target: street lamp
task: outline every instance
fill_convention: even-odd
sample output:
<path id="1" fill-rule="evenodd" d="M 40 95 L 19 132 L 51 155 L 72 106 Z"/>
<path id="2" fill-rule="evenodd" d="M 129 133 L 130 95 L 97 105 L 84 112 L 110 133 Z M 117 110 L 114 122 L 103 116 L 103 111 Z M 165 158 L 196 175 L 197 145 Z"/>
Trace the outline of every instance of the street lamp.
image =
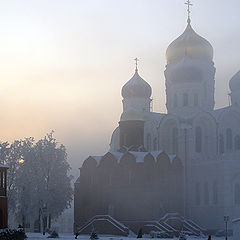
<path id="1" fill-rule="evenodd" d="M 47 213 L 47 209 L 46 204 L 42 209 L 42 217 L 43 231 L 43 235 L 45 235 L 46 228 L 47 222 L 46 223 Z"/>
<path id="2" fill-rule="evenodd" d="M 227 225 L 229 220 L 229 216 L 224 216 L 225 228 L 225 240 L 229 239 L 228 238 L 228 225 Z"/>
<path id="3" fill-rule="evenodd" d="M 188 130 L 192 129 L 192 125 L 188 123 L 184 122 L 183 122 L 180 127 L 184 132 L 184 218 L 186 218 L 187 206 L 187 194 L 188 196 L 187 189 L 187 164 L 188 158 L 187 153 L 188 149 L 187 142 L 188 141 L 187 137 Z"/>

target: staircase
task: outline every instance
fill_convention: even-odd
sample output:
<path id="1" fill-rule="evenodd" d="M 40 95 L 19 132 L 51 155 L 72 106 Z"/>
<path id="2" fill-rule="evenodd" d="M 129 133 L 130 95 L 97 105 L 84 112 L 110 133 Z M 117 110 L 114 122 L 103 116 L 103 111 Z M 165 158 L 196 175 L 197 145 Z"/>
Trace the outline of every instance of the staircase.
<path id="1" fill-rule="evenodd" d="M 108 215 L 97 215 L 92 218 L 85 224 L 78 229 L 78 233 L 81 234 L 90 234 L 90 233 L 92 230 L 94 228 L 98 234 L 118 235 L 124 236 L 128 236 L 129 233 L 129 229 L 124 225 L 112 217 Z"/>

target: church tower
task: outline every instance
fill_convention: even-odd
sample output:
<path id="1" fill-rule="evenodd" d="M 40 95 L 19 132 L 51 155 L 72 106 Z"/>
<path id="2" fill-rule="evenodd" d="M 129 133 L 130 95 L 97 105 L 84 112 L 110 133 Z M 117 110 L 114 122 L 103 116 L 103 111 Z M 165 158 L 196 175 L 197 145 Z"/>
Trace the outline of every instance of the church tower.
<path id="1" fill-rule="evenodd" d="M 181 35 L 168 46 L 166 53 L 167 63 L 165 72 L 167 101 L 166 105 L 168 112 L 178 115 L 188 116 L 200 111 L 212 111 L 214 107 L 214 101 L 215 69 L 213 61 L 213 49 L 210 43 L 205 39 L 197 34 L 192 28 L 191 23 L 190 16 L 188 16 L 187 26 L 182 35 Z M 190 13 L 189 8 L 190 4 L 188 1 L 188 13 Z"/>
<path id="2" fill-rule="evenodd" d="M 124 85 L 122 89 L 123 105 L 123 112 L 119 123 L 120 135 L 120 147 L 125 146 L 125 147 L 138 146 L 144 146 L 144 114 L 150 112 L 150 107 L 152 90 L 150 85 L 139 75 L 138 70 L 137 63 L 138 59 L 136 57 L 136 66 L 135 73 L 131 79 Z"/>

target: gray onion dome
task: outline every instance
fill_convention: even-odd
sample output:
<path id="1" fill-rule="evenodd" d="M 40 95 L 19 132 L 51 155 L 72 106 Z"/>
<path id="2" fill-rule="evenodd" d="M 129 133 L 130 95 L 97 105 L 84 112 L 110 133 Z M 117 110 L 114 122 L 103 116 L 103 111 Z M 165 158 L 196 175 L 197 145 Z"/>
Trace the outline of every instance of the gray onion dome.
<path id="1" fill-rule="evenodd" d="M 152 90 L 150 85 L 143 79 L 139 76 L 137 68 L 134 75 L 122 88 L 122 97 L 125 98 L 129 98 L 133 97 L 140 98 L 150 98 L 152 93 Z"/>
<path id="2" fill-rule="evenodd" d="M 240 90 L 240 71 L 238 71 L 231 79 L 229 82 L 229 87 L 232 92 Z"/>

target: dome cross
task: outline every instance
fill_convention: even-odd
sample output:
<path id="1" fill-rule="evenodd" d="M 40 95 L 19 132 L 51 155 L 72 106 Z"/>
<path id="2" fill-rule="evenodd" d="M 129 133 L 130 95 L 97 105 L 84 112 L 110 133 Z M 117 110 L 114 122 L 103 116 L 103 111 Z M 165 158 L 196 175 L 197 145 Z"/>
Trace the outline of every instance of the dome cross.
<path id="1" fill-rule="evenodd" d="M 135 58 L 134 61 L 135 61 L 136 69 L 134 70 L 138 71 L 138 63 L 139 59 L 137 58 Z"/>
<path id="2" fill-rule="evenodd" d="M 190 16 L 191 11 L 190 10 L 190 6 L 194 6 L 193 5 L 190 0 L 186 0 L 188 1 L 184 4 L 186 4 L 188 8 L 187 7 L 188 16 L 188 20 L 187 21 L 189 25 L 191 21 Z"/>

